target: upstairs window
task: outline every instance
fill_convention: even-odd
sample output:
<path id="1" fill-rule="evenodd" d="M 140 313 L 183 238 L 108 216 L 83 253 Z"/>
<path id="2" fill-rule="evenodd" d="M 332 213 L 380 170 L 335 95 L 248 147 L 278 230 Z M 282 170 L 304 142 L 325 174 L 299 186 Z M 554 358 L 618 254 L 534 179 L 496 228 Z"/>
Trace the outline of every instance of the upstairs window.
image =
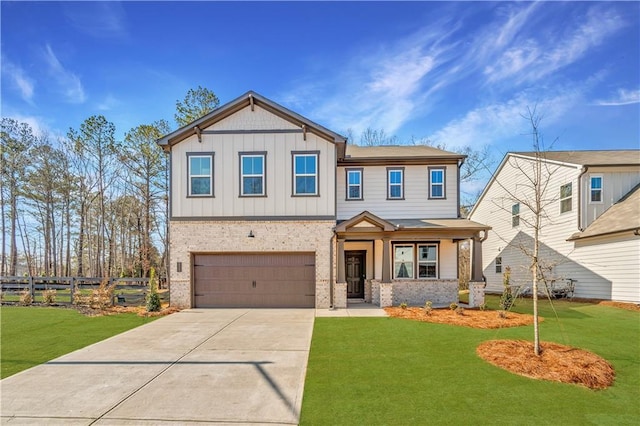
<path id="1" fill-rule="evenodd" d="M 363 169 L 346 169 L 346 200 L 363 200 L 362 177 Z"/>
<path id="2" fill-rule="evenodd" d="M 445 199 L 445 169 L 441 168 L 429 168 L 429 199 Z"/>
<path id="3" fill-rule="evenodd" d="M 590 202 L 598 203 L 602 202 L 602 183 L 603 178 L 600 176 L 592 176 L 590 179 Z"/>
<path id="4" fill-rule="evenodd" d="M 512 205 L 512 227 L 516 227 L 519 226 L 520 222 L 520 203 L 517 203 Z"/>
<path id="5" fill-rule="evenodd" d="M 568 183 L 560 187 L 560 213 L 568 212 L 572 210 L 572 183 Z"/>
<path id="6" fill-rule="evenodd" d="M 318 196 L 318 152 L 293 152 L 293 196 Z"/>
<path id="7" fill-rule="evenodd" d="M 187 153 L 188 185 L 187 191 L 188 197 L 209 197 L 213 196 L 213 163 L 214 153 Z"/>
<path id="8" fill-rule="evenodd" d="M 403 180 L 404 168 L 388 168 L 387 171 L 387 187 L 388 185 L 387 199 L 404 199 L 404 178 Z"/>
<path id="9" fill-rule="evenodd" d="M 496 257 L 495 262 L 495 273 L 502 273 L 502 257 L 498 256 L 500 257 Z"/>
<path id="10" fill-rule="evenodd" d="M 240 167 L 241 171 L 240 182 L 240 196 L 266 196 L 265 185 L 265 162 L 266 152 L 251 152 L 249 153 L 240 153 Z"/>

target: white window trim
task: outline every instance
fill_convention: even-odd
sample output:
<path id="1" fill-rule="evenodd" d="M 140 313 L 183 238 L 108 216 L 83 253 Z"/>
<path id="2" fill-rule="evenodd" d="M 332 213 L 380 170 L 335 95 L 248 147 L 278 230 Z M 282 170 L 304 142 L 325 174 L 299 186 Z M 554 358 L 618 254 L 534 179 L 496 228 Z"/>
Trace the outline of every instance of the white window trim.
<path id="1" fill-rule="evenodd" d="M 404 168 L 387 168 L 387 200 L 404 200 Z M 391 172 L 399 172 L 402 180 L 398 183 L 391 183 Z M 400 186 L 400 196 L 394 197 L 391 196 L 391 186 Z"/>
<path id="2" fill-rule="evenodd" d="M 187 183 L 187 197 L 189 198 L 214 197 L 213 173 L 214 175 L 214 153 L 187 153 L 187 172 L 188 176 Z M 210 163 L 210 174 L 196 175 L 191 173 L 191 160 L 198 158 L 207 158 Z M 192 178 L 209 178 L 209 185 L 210 191 L 206 194 L 192 194 Z"/>
<path id="3" fill-rule="evenodd" d="M 604 179 L 602 175 L 590 175 L 589 178 L 589 196 L 588 194 L 590 204 L 601 204 L 603 203 L 604 195 Z M 600 180 L 601 185 L 599 189 L 600 193 L 600 201 L 593 201 L 592 198 L 592 191 L 593 193 L 592 180 L 594 178 L 599 178 Z"/>
<path id="4" fill-rule="evenodd" d="M 266 195 L 266 153 L 255 153 L 240 153 L 240 195 L 243 197 L 260 197 Z M 262 174 L 243 174 L 243 158 L 262 158 Z M 244 177 L 256 178 L 254 177 L 260 177 L 262 181 L 262 193 L 244 193 Z"/>
<path id="5" fill-rule="evenodd" d="M 363 200 L 363 168 L 357 169 L 346 169 L 346 200 Z M 351 173 L 358 174 L 359 176 L 359 184 L 351 184 L 349 178 Z M 359 187 L 359 197 L 351 197 L 351 193 L 350 189 L 353 187 Z"/>
<path id="6" fill-rule="evenodd" d="M 393 245 L 393 275 L 394 279 L 415 279 L 416 275 L 415 272 L 416 266 L 415 262 L 416 258 L 416 249 L 415 244 L 406 244 L 401 243 Z M 409 272 L 411 276 L 409 277 L 398 277 L 396 274 L 396 249 L 405 247 L 403 248 L 409 248 L 413 251 L 412 256 L 411 264 L 411 268 Z"/>
<path id="7" fill-rule="evenodd" d="M 516 227 L 520 226 L 520 213 L 521 215 L 520 208 L 520 203 L 513 203 L 511 209 L 511 224 L 512 228 L 516 228 Z M 514 208 L 517 204 L 518 208 L 518 213 L 516 214 L 513 213 Z M 514 224 L 514 219 L 516 219 L 517 217 L 517 224 Z"/>
<path id="8" fill-rule="evenodd" d="M 442 167 L 432 167 L 428 168 L 429 172 L 429 199 L 446 199 L 446 191 L 445 193 L 446 188 L 445 184 L 446 180 L 446 169 Z M 442 183 L 437 183 L 433 182 L 433 172 L 442 172 Z M 434 186 L 439 186 L 443 189 L 441 190 L 442 196 L 433 196 L 433 190 Z"/>
<path id="9" fill-rule="evenodd" d="M 292 195 L 297 197 L 312 196 L 319 196 L 319 152 L 293 152 L 292 173 L 293 171 L 292 191 Z M 315 157 L 315 165 L 316 173 L 296 173 L 296 159 L 299 157 Z M 296 180 L 297 177 L 315 177 L 315 187 L 313 193 L 297 193 Z"/>
<path id="10" fill-rule="evenodd" d="M 560 214 L 562 214 L 570 212 L 573 210 L 572 200 L 573 196 L 573 189 L 572 182 L 570 182 L 560 186 L 560 195 L 559 199 L 560 205 Z M 562 195 L 562 188 L 566 186 L 568 186 L 572 189 L 570 195 L 563 198 Z M 565 200 L 570 200 L 569 206 L 569 210 L 562 210 L 563 201 L 567 201 Z"/>
<path id="11" fill-rule="evenodd" d="M 502 272 L 502 256 L 497 256 L 495 259 L 495 273 L 501 274 Z"/>

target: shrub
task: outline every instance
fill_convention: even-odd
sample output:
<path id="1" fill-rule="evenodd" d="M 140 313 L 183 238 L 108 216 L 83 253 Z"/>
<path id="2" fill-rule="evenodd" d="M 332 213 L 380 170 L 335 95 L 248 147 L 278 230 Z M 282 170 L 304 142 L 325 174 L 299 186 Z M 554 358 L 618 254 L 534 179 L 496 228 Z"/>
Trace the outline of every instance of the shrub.
<path id="1" fill-rule="evenodd" d="M 506 311 L 511 309 L 514 305 L 515 299 L 512 293 L 510 285 L 510 276 L 511 270 L 509 266 L 507 266 L 503 275 L 503 292 L 501 296 L 499 305 L 501 309 Z"/>
<path id="2" fill-rule="evenodd" d="M 33 303 L 33 297 L 30 291 L 31 290 L 25 289 L 20 293 L 19 304 L 25 306 L 29 305 Z"/>
<path id="3" fill-rule="evenodd" d="M 484 304 L 479 305 L 479 309 L 482 311 L 483 311 L 487 310 L 488 307 L 486 303 L 482 303 Z"/>
<path id="4" fill-rule="evenodd" d="M 450 304 L 449 307 L 452 311 L 454 311 L 458 308 L 458 304 L 454 302 Z"/>
<path id="5" fill-rule="evenodd" d="M 453 311 L 457 314 L 463 316 L 461 315 L 465 315 L 464 314 L 465 309 L 463 307 L 459 306 Z"/>
<path id="6" fill-rule="evenodd" d="M 433 312 L 432 302 L 428 300 L 425 302 L 424 309 L 426 314 L 429 315 Z"/>
<path id="7" fill-rule="evenodd" d="M 507 314 L 505 310 L 498 310 L 497 313 L 498 313 L 498 317 L 501 318 L 505 319 L 507 316 Z"/>
<path id="8" fill-rule="evenodd" d="M 407 308 L 407 304 L 406 302 L 402 302 L 400 305 L 401 310 L 402 309 L 406 309 Z"/>
<path id="9" fill-rule="evenodd" d="M 48 290 L 44 290 L 42 294 L 44 303 L 51 305 L 56 303 L 57 290 L 56 289 L 46 289 Z"/>
<path id="10" fill-rule="evenodd" d="M 115 283 L 111 284 L 109 282 L 109 278 L 104 278 L 97 290 L 92 290 L 88 303 L 91 308 L 98 309 L 104 309 L 113 305 L 113 296 L 115 288 Z"/>
<path id="11" fill-rule="evenodd" d="M 150 273 L 149 288 L 149 292 L 146 299 L 146 308 L 147 312 L 155 312 L 159 311 L 161 307 L 161 303 L 159 295 L 157 291 L 157 281 L 155 275 L 155 269 L 151 267 Z"/>

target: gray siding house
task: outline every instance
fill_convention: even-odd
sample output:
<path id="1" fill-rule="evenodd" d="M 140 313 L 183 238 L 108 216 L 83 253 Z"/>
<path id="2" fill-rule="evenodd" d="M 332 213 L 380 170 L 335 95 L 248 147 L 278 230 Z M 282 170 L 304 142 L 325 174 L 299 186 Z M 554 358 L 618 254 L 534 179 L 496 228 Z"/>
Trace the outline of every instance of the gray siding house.
<path id="1" fill-rule="evenodd" d="M 457 245 L 461 240 L 474 239 L 477 253 L 474 279 L 480 280 L 481 243 L 489 227 L 459 217 L 459 170 L 465 156 L 425 146 L 358 147 L 348 144 L 346 138 L 254 92 L 247 93 L 159 140 L 158 144 L 170 155 L 170 282 L 171 304 L 182 307 L 346 307 L 350 299 L 386 306 L 402 303 L 423 304 L 427 299 L 439 304 L 457 301 L 458 278 Z"/>

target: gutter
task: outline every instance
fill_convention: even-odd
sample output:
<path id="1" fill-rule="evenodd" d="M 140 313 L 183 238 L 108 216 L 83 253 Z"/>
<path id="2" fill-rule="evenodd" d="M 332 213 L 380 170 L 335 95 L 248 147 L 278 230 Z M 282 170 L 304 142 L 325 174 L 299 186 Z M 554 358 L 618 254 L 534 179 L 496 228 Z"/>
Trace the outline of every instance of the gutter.
<path id="1" fill-rule="evenodd" d="M 590 166 L 583 166 L 581 172 L 578 177 L 578 202 L 577 223 L 577 227 L 580 233 L 584 231 L 581 220 L 582 218 L 582 188 L 581 181 L 582 183 L 582 178 L 587 172 Z"/>

